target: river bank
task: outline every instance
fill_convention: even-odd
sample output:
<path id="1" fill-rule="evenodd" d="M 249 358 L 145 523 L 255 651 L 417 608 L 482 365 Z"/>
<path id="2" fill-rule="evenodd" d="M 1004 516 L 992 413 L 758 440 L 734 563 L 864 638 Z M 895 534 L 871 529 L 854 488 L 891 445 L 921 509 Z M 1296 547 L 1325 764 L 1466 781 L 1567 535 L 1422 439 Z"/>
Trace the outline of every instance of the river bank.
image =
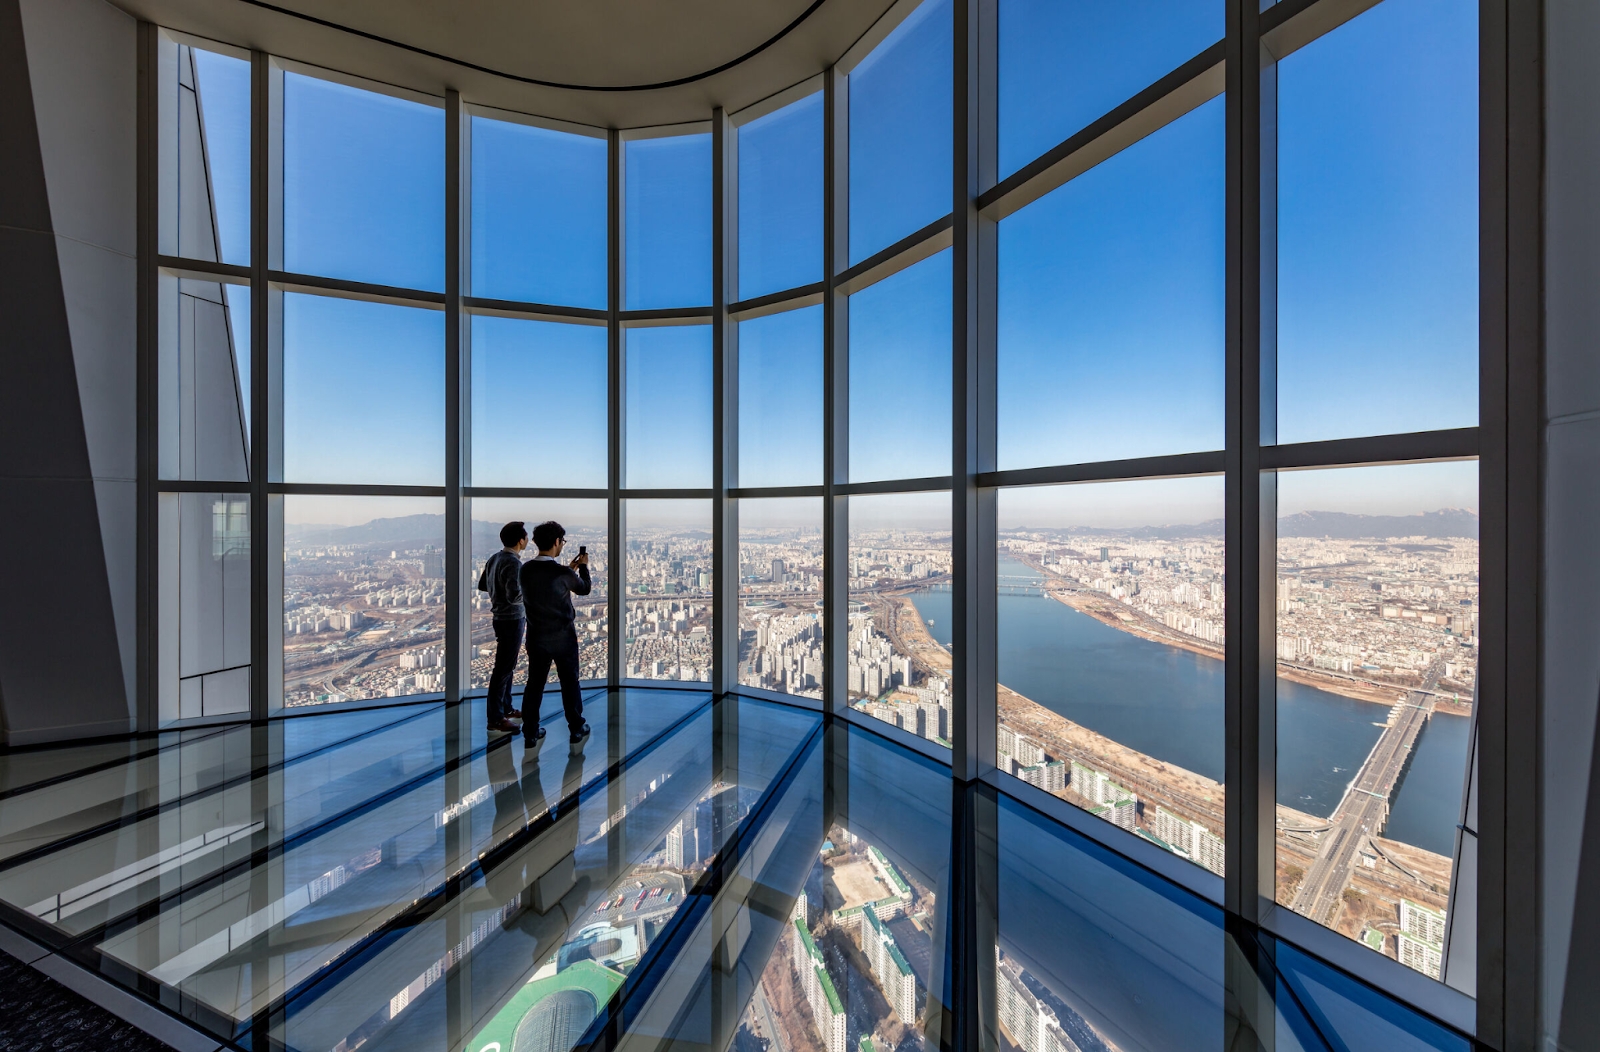
<path id="1" fill-rule="evenodd" d="M 996 691 L 999 722 L 1040 742 L 1051 757 L 1070 764 L 1074 760 L 1103 772 L 1147 802 L 1141 825 L 1153 826 L 1157 804 L 1182 817 L 1198 821 L 1221 837 L 1224 827 L 1224 787 L 1217 781 L 1135 750 L 1064 717 L 1001 684 Z M 1055 795 L 1082 805 L 1069 783 L 1069 789 Z"/>
<path id="2" fill-rule="evenodd" d="M 1179 648 L 1191 653 L 1220 660 L 1224 658 L 1224 648 L 1171 628 L 1147 614 L 1101 593 L 1081 589 L 1066 579 L 1041 567 L 1025 556 L 1011 555 L 1013 559 L 1041 576 L 1041 591 L 1047 596 L 1104 624 L 1145 640 Z M 1405 697 L 1409 688 L 1399 684 L 1381 684 L 1355 677 L 1330 674 L 1278 662 L 1277 673 L 1279 678 L 1356 700 L 1389 707 Z M 1471 704 L 1438 697 L 1435 704 L 1439 711 L 1457 715 L 1470 715 Z"/>

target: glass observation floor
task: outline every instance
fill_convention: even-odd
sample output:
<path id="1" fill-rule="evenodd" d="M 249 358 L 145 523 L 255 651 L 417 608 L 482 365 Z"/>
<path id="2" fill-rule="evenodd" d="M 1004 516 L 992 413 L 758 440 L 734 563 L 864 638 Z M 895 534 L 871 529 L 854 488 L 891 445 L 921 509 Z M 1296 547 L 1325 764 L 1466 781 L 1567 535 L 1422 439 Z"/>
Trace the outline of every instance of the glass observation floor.
<path id="1" fill-rule="evenodd" d="M 1237 1049 L 1242 1029 L 1268 1034 L 1278 1050 L 1469 1049 L 1467 1039 L 1281 941 L 1225 923 L 1223 911 L 985 785 L 954 792 L 948 768 L 867 728 L 780 703 L 677 689 L 588 691 L 589 740 L 569 747 L 553 694 L 540 717 L 552 733 L 534 750 L 517 738 L 486 740 L 481 700 L 324 713 L 99 744 L 0 753 L 0 920 L 240 1049 L 534 1052 L 689 1045 L 717 1052 L 913 1052 L 951 1046 L 953 930 L 979 931 L 995 989 L 981 1047 L 1001 1052 Z M 966 815 L 985 863 L 950 866 L 954 810 Z M 989 919 L 975 921 L 956 901 L 993 901 Z"/>

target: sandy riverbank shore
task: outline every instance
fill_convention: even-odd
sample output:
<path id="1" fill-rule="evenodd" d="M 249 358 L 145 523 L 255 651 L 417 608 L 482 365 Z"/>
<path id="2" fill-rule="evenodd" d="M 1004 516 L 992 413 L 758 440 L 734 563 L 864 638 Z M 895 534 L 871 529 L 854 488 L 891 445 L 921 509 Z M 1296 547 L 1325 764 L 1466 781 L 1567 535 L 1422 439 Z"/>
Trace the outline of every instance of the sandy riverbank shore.
<path id="1" fill-rule="evenodd" d="M 1055 587 L 1046 590 L 1049 597 L 1110 626 L 1147 640 L 1172 646 L 1219 660 L 1224 658 L 1223 648 L 1169 628 L 1146 615 L 1099 593 Z"/>
<path id="2" fill-rule="evenodd" d="M 946 648 L 935 640 L 909 595 L 884 597 L 885 602 L 895 605 L 895 628 L 903 643 L 907 647 L 914 662 L 921 666 L 925 672 L 949 677 L 953 666 L 951 654 Z"/>

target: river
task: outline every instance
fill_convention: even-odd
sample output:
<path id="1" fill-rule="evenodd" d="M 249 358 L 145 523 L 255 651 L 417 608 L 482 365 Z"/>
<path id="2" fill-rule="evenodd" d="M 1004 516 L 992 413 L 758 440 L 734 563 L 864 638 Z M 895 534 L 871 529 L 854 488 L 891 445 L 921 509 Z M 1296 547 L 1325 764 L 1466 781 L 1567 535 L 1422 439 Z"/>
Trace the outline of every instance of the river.
<path id="1" fill-rule="evenodd" d="M 1002 593 L 998 598 L 999 682 L 1065 717 L 1136 750 L 1221 782 L 1224 778 L 1224 666 L 1220 660 L 1135 636 L 1045 596 Z M 1381 706 L 1278 679 L 1278 802 L 1317 816 L 1329 816 L 1379 736 L 1388 711 Z M 1421 736 L 1410 767 L 1396 795 L 1385 836 L 1447 856 L 1452 855 L 1470 726 L 1467 717 L 1436 714 Z M 931 589 L 911 597 L 936 640 L 950 645 L 951 592 Z M 1022 562 L 1002 557 L 998 572 L 1014 584 L 1042 578 Z"/>

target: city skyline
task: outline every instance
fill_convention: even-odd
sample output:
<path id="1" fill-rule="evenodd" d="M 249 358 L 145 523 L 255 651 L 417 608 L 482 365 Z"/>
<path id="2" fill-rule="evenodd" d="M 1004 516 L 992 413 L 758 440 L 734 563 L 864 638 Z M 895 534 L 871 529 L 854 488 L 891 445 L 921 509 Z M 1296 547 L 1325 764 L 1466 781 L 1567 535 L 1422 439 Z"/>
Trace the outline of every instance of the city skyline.
<path id="1" fill-rule="evenodd" d="M 343 529 L 420 515 L 443 515 L 428 508 L 436 506 L 440 498 L 384 497 L 387 501 L 403 502 L 404 512 L 374 518 L 362 506 L 370 497 L 317 496 L 326 503 L 296 519 L 285 518 L 286 526 L 306 531 L 322 528 Z M 1157 520 L 1136 516 L 1133 522 L 1043 522 L 1021 521 L 999 527 L 1003 530 L 1051 529 L 1114 530 L 1133 527 L 1175 531 L 1192 530 L 1198 533 L 1220 533 L 1220 518 Z M 587 515 L 562 514 L 562 505 L 576 499 L 528 497 L 524 498 L 472 498 L 475 502 L 513 500 L 544 516 L 524 519 L 532 525 L 547 518 L 559 521 L 570 530 L 575 524 L 586 529 L 606 529 L 605 517 L 592 518 Z M 948 496 L 939 494 L 945 506 L 937 511 L 909 503 L 911 516 L 888 510 L 877 514 L 871 528 L 936 529 L 941 516 L 948 521 Z M 1279 515 L 1281 521 L 1308 514 L 1354 515 L 1373 518 L 1412 517 L 1422 526 L 1427 515 L 1457 510 L 1476 518 L 1476 512 L 1460 505 L 1438 504 L 1413 512 L 1349 512 L 1342 508 L 1319 507 Z M 786 509 L 782 514 L 763 516 L 754 526 L 764 529 L 814 531 L 820 536 L 820 517 Z M 745 498 L 749 501 L 798 501 L 817 508 L 821 498 L 796 498 Z M 691 525 L 698 517 L 694 510 L 674 513 L 682 516 L 679 525 Z M 503 525 L 504 520 L 475 517 L 472 521 L 480 526 Z M 707 506 L 707 499 L 688 498 L 682 504 Z M 901 495 L 874 495 L 887 502 Z M 902 496 L 925 498 L 926 493 Z M 701 531 L 709 537 L 709 523 Z M 649 501 L 666 505 L 674 501 Z M 1020 490 L 1005 490 L 1012 495 Z"/>

